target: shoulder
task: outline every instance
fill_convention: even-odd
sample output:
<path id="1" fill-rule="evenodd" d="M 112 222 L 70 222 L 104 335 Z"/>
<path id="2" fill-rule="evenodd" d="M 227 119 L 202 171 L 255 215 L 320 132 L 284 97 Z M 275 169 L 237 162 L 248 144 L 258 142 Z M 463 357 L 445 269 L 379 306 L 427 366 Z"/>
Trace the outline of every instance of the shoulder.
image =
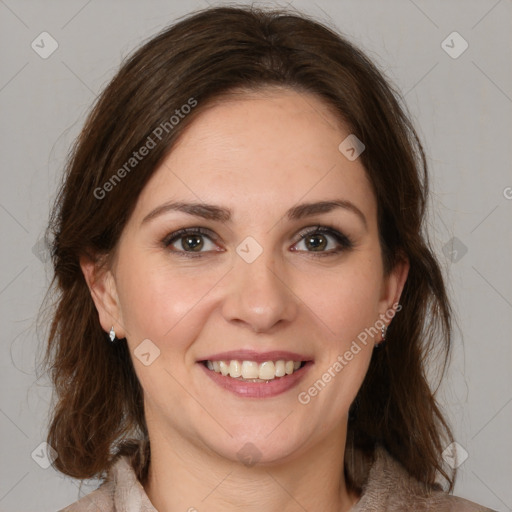
<path id="1" fill-rule="evenodd" d="M 103 512 L 109 512 L 114 511 L 114 498 L 115 487 L 113 481 L 106 481 L 96 490 L 84 496 L 74 503 L 57 512 L 96 512 L 100 510 Z"/>
<path id="2" fill-rule="evenodd" d="M 74 503 L 59 511 L 60 512 L 113 512 L 123 510 L 129 510 L 135 512 L 157 512 L 151 503 L 136 475 L 127 457 L 123 456 L 117 459 L 111 467 L 104 482 L 94 491 L 83 497 Z"/>
<path id="3" fill-rule="evenodd" d="M 491 509 L 459 497 L 454 496 L 450 495 L 445 495 L 446 507 L 446 511 L 461 512 L 496 512 Z"/>
<path id="4" fill-rule="evenodd" d="M 358 503 L 352 508 L 351 512 L 383 511 L 406 512 L 413 510 L 417 512 L 493 512 L 492 510 L 462 498 L 454 496 L 442 491 L 428 491 L 424 485 L 409 475 L 405 468 L 387 452 L 384 448 L 379 446 L 376 450 L 374 462 L 369 471 L 367 480 L 364 486 L 362 495 Z"/>

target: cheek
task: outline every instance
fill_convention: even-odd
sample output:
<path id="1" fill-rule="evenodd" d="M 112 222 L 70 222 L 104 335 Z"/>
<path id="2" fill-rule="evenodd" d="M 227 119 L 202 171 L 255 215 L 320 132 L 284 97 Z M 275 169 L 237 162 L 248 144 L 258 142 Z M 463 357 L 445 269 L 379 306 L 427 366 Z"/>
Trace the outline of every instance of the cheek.
<path id="1" fill-rule="evenodd" d="M 306 415 L 306 420 L 318 424 L 314 429 L 323 432 L 327 432 L 343 423 L 347 419 L 350 408 L 363 382 L 368 370 L 373 350 L 373 344 L 361 342 L 349 335 L 348 337 L 331 345 L 324 356 L 316 365 L 314 373 L 299 389 L 297 396 L 298 405 Z"/>
<path id="2" fill-rule="evenodd" d="M 161 275 L 142 265 L 138 266 L 128 264 L 118 273 L 119 291 L 119 296 L 124 324 L 128 333 L 128 337 L 134 341 L 140 338 L 158 338 L 166 323 L 171 324 L 173 316 L 170 312 L 175 306 L 179 307 L 179 302 L 170 300 L 168 293 L 168 287 Z M 168 328 L 173 326 L 168 324 Z"/>
<path id="3" fill-rule="evenodd" d="M 191 323 L 191 319 L 196 317 L 202 302 L 206 300 L 207 292 L 213 288 L 219 279 L 216 272 L 201 273 L 195 268 L 182 268 L 178 270 L 160 258 L 140 254 L 136 254 L 119 262 L 117 273 L 118 289 L 124 325 L 128 333 L 128 339 L 132 346 L 146 338 L 153 340 L 157 345 L 162 346 L 171 339 L 173 348 L 177 348 L 189 339 L 193 339 L 194 325 L 198 325 L 197 321 Z"/>
<path id="4" fill-rule="evenodd" d="M 303 302 L 305 307 L 315 314 L 331 340 L 337 346 L 334 348 L 341 350 L 347 342 L 355 338 L 362 332 L 374 325 L 378 317 L 378 308 L 380 296 L 380 285 L 382 277 L 379 271 L 380 266 L 369 259 L 367 262 L 355 261 L 342 265 L 334 271 L 312 274 L 300 274 L 297 294 Z"/>
<path id="5" fill-rule="evenodd" d="M 321 339 L 322 347 L 321 354 L 315 365 L 315 371 L 300 389 L 297 397 L 300 405 L 311 412 L 311 418 L 321 418 L 321 429 L 328 430 L 339 424 L 340 418 L 346 418 L 350 407 L 364 381 L 372 355 L 375 341 L 379 335 L 378 330 L 372 328 L 376 320 L 376 289 L 370 285 L 364 286 L 361 281 L 355 280 L 351 283 L 358 286 L 351 287 L 346 279 L 330 282 L 330 300 L 316 300 L 311 309 L 319 312 L 324 334 Z M 311 293 L 311 301 L 315 301 L 315 296 Z"/>
<path id="6" fill-rule="evenodd" d="M 132 345 L 146 338 L 154 339 L 157 344 L 172 338 L 174 347 L 181 344 L 179 334 L 186 325 L 187 331 L 182 343 L 187 343 L 186 339 L 193 339 L 193 333 L 200 328 L 200 315 L 204 316 L 212 299 L 208 294 L 214 287 L 218 293 L 234 275 L 227 275 L 223 278 L 226 269 L 216 268 L 201 269 L 197 266 L 183 267 L 178 270 L 157 258 L 152 259 L 142 255 L 134 255 L 119 262 L 117 274 L 118 290 L 124 325 Z M 289 300 L 295 300 L 302 311 L 297 323 L 315 323 L 318 329 L 325 331 L 321 338 L 328 338 L 336 350 L 341 350 L 345 344 L 373 325 L 377 318 L 377 308 L 379 296 L 379 265 L 359 258 L 340 266 L 335 270 L 304 268 L 297 267 L 289 285 L 293 293 Z"/>
<path id="7" fill-rule="evenodd" d="M 378 306 L 380 295 L 381 274 L 378 261 L 370 258 L 366 260 L 361 258 L 339 268 L 328 275 L 320 273 L 303 278 L 300 294 L 306 306 L 305 310 L 315 313 L 312 317 L 319 319 L 317 325 L 322 331 L 321 339 L 322 350 L 313 375 L 299 390 L 298 401 L 302 405 L 322 412 L 323 427 L 327 429 L 338 421 L 341 416 L 345 417 L 366 375 L 373 351 L 375 341 L 379 339 L 380 331 L 374 327 L 378 319 Z"/>

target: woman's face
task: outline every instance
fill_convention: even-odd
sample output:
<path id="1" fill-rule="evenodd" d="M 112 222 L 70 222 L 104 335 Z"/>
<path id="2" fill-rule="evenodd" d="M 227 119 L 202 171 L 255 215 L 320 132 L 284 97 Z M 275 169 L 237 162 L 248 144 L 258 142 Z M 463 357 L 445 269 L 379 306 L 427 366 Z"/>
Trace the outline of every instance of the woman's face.
<path id="1" fill-rule="evenodd" d="M 351 161 L 337 147 L 350 134 L 317 96 L 280 89 L 269 89 L 213 105 L 196 119 L 146 185 L 119 242 L 116 259 L 96 297 L 101 322 L 107 332 L 113 323 L 118 338 L 126 336 L 137 375 L 144 391 L 145 409 L 150 435 L 181 441 L 233 460 L 250 457 L 266 461 L 286 461 L 329 440 L 344 440 L 348 411 L 364 379 L 375 343 L 380 341 L 383 318 L 389 323 L 389 310 L 398 299 L 407 273 L 406 263 L 385 277 L 378 237 L 376 199 L 359 158 Z M 202 232 L 172 235 L 183 228 Z M 262 377 L 258 383 L 241 379 L 240 372 L 248 378 Z M 303 367 L 291 373 L 293 365 L 292 360 Z"/>

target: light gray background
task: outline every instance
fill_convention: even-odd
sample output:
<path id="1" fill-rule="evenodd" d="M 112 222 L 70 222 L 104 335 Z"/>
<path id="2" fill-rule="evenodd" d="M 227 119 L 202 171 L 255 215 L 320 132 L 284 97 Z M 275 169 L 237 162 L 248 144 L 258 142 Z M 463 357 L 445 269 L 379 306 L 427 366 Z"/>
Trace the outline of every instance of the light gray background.
<path id="1" fill-rule="evenodd" d="M 433 176 L 431 235 L 448 277 L 460 328 L 456 333 L 452 366 L 439 395 L 453 425 L 457 440 L 470 457 L 461 465 L 455 493 L 501 511 L 512 511 L 512 354 L 510 341 L 512 329 L 511 237 L 512 177 L 510 170 L 512 139 L 512 5 L 510 0 L 451 1 L 401 0 L 387 1 L 296 1 L 292 5 L 334 26 L 361 45 L 400 88 L 427 150 Z M 0 0 L 1 74 L 0 82 L 1 136 L 1 172 L 0 211 L 1 235 L 0 296 L 2 339 L 0 350 L 1 385 L 0 406 L 1 451 L 0 456 L 0 511 L 57 510 L 79 498 L 78 482 L 39 466 L 30 456 L 44 439 L 51 390 L 47 378 L 37 378 L 34 359 L 42 347 L 35 330 L 35 318 L 51 274 L 38 245 L 69 147 L 81 128 L 86 113 L 97 94 L 117 70 L 120 60 L 157 31 L 193 9 L 206 7 L 206 2 L 93 0 L 42 1 Z M 470 46 L 457 60 L 450 57 L 440 45 L 451 32 L 458 31 Z M 31 42 L 45 30 L 60 44 L 56 52 L 44 60 L 31 47 Z M 97 482 L 92 481 L 82 488 L 82 493 L 90 492 Z M 450 254 L 450 247 L 460 252 Z"/>

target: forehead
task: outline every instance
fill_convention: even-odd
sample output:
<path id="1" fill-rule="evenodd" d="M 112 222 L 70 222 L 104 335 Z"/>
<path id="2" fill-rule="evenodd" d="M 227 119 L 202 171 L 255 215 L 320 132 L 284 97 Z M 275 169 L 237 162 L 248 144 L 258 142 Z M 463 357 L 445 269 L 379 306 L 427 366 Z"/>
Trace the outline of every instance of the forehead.
<path id="1" fill-rule="evenodd" d="M 359 159 L 350 162 L 337 147 L 351 133 L 330 106 L 314 95 L 285 89 L 269 89 L 262 91 L 237 95 L 211 104 L 187 127 L 174 147 L 154 174 L 142 192 L 135 212 L 140 215 L 161 202 L 178 199 L 221 203 L 236 210 L 266 207 L 276 212 L 297 202 L 344 198 L 355 202 L 371 218 L 376 212 L 375 198 L 365 170 Z"/>

